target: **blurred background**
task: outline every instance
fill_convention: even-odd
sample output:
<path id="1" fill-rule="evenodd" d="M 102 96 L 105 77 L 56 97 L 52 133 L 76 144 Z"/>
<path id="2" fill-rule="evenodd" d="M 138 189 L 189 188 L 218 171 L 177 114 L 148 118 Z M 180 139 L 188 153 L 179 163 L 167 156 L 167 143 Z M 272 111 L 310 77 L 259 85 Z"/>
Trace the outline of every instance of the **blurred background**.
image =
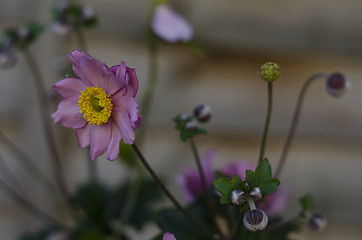
<path id="1" fill-rule="evenodd" d="M 241 159 L 257 162 L 266 112 L 267 90 L 266 83 L 259 79 L 257 72 L 260 66 L 267 61 L 277 62 L 281 68 L 281 77 L 274 85 L 274 106 L 266 152 L 272 166 L 276 166 L 285 141 L 299 92 L 305 80 L 315 73 L 341 71 L 351 79 L 352 89 L 338 99 L 330 97 L 325 90 L 325 80 L 319 80 L 312 85 L 305 99 L 296 137 L 289 154 L 288 161 L 281 177 L 282 187 L 290 189 L 290 199 L 284 214 L 293 215 L 299 211 L 298 198 L 309 192 L 315 197 L 317 210 L 326 214 L 329 220 L 329 227 L 323 233 L 312 233 L 306 229 L 294 239 L 360 239 L 362 232 L 362 193 L 360 185 L 362 181 L 362 109 L 362 29 L 362 1 L 350 0 L 341 1 L 333 0 L 293 1 L 279 0 L 185 0 L 170 2 L 174 9 L 185 17 L 194 28 L 194 41 L 205 50 L 207 56 L 201 57 L 182 45 L 158 42 L 159 76 L 143 149 L 145 155 L 156 171 L 169 180 L 168 185 L 176 196 L 181 197 L 181 193 L 172 179 L 178 174 L 183 164 L 193 166 L 192 152 L 188 145 L 180 141 L 171 119 L 180 113 L 191 113 L 194 106 L 200 103 L 208 104 L 213 110 L 213 118 L 205 127 L 208 131 L 208 135 L 197 137 L 196 142 L 201 153 L 214 148 L 219 152 L 214 168 L 234 160 Z M 85 33 L 89 54 L 111 66 L 123 60 L 131 67 L 135 67 L 140 81 L 140 87 L 137 99 L 141 101 L 148 76 L 148 53 L 146 39 L 148 9 L 151 1 L 143 0 L 86 0 L 78 2 L 91 5 L 100 19 L 98 27 Z M 48 154 L 42 132 L 37 101 L 29 70 L 21 54 L 14 68 L 0 70 L 0 130 L 30 156 L 36 156 L 37 162 L 48 176 L 52 176 Z M 51 89 L 53 83 L 63 78 L 57 71 L 69 52 L 77 46 L 73 35 L 63 38 L 46 31 L 31 48 L 40 64 L 51 97 L 56 98 Z M 21 25 L 32 19 L 50 27 L 51 9 L 56 1 L 42 0 L 0 0 L 0 30 Z M 78 148 L 74 130 L 54 125 L 69 188 L 74 190 L 76 185 L 88 179 L 87 168 L 88 150 Z M 14 239 L 20 232 L 37 230 L 42 224 L 17 206 L 7 195 L 0 192 L 0 239 Z M 33 200 L 51 212 L 56 213 L 50 196 L 39 187 L 6 149 L 1 145 L 1 156 L 25 185 L 25 191 L 31 194 Z M 115 162 L 110 162 L 102 157 L 97 160 L 100 178 L 111 185 L 129 177 L 127 169 Z M 58 99 L 54 99 L 52 106 L 55 112 Z"/>

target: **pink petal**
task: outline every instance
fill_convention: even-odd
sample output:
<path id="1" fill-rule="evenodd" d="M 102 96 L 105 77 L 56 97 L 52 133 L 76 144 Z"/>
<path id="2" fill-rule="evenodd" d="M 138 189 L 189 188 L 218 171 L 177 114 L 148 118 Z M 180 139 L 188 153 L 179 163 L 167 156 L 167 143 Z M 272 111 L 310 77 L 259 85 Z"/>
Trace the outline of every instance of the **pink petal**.
<path id="1" fill-rule="evenodd" d="M 93 86 L 97 86 L 102 88 L 108 95 L 111 95 L 117 91 L 123 86 L 120 82 L 116 80 L 114 75 L 107 66 L 103 63 L 97 60 L 90 57 L 81 57 L 79 60 L 79 65 L 83 76 L 87 81 L 91 82 Z"/>
<path id="2" fill-rule="evenodd" d="M 133 97 L 126 96 L 122 96 L 119 94 L 115 94 L 117 95 L 112 96 L 112 101 L 113 105 L 119 109 L 121 109 L 124 111 L 128 113 L 128 118 L 131 119 L 127 121 L 129 121 L 132 128 L 135 129 L 138 125 L 140 120 L 139 118 L 139 114 L 138 105 L 136 101 Z"/>
<path id="3" fill-rule="evenodd" d="M 123 140 L 125 144 L 133 144 L 135 137 L 135 136 L 130 119 L 128 112 L 121 108 L 117 107 L 116 106 L 113 110 L 112 117 L 115 122 L 117 125 Z"/>
<path id="4" fill-rule="evenodd" d="M 88 124 L 82 128 L 77 129 L 76 131 L 76 135 L 78 140 L 78 144 L 80 148 L 84 148 L 89 146 L 90 142 L 90 128 L 91 128 L 89 124 Z"/>
<path id="5" fill-rule="evenodd" d="M 111 125 L 108 121 L 106 124 L 100 125 L 90 125 L 90 155 L 92 160 L 94 160 L 98 157 L 102 155 L 107 149 L 111 139 Z"/>
<path id="6" fill-rule="evenodd" d="M 135 97 L 137 93 L 139 85 L 139 82 L 137 77 L 136 72 L 134 68 L 128 68 L 127 66 L 126 82 L 127 80 L 127 95 L 133 97 Z"/>
<path id="7" fill-rule="evenodd" d="M 112 130 L 112 135 L 109 146 L 108 147 L 107 155 L 107 159 L 112 161 L 116 159 L 118 157 L 119 153 L 119 147 L 120 141 L 122 137 L 119 129 L 117 125 L 114 121 L 111 122 Z"/>
<path id="8" fill-rule="evenodd" d="M 82 57 L 87 57 L 91 58 L 90 55 L 89 55 L 86 53 L 75 49 L 69 54 L 68 55 L 69 60 L 72 62 L 73 66 L 72 65 L 73 71 L 82 81 L 85 81 L 85 83 L 87 86 L 91 86 L 91 83 L 86 81 L 81 70 L 81 68 L 79 64 L 79 59 Z"/>
<path id="9" fill-rule="evenodd" d="M 80 93 L 81 95 L 80 91 L 84 91 L 85 90 L 87 86 L 81 80 L 77 78 L 66 78 L 64 79 L 59 81 L 54 84 L 52 88 L 59 94 L 64 97 L 70 97 L 75 96 L 79 97 Z"/>
<path id="10" fill-rule="evenodd" d="M 215 175 L 213 169 L 213 163 L 215 158 L 217 154 L 217 151 L 215 150 L 208 150 L 201 158 L 201 163 L 203 171 L 205 178 L 206 183 L 208 187 L 212 186 L 212 183 L 215 178 Z"/>
<path id="11" fill-rule="evenodd" d="M 163 238 L 163 240 L 176 240 L 175 236 L 173 235 L 175 234 L 169 233 L 164 233 Z"/>
<path id="12" fill-rule="evenodd" d="M 78 105 L 78 97 L 70 97 L 62 100 L 58 105 L 57 111 L 56 112 L 52 114 L 52 119 L 53 117 L 55 123 L 59 123 L 63 125 L 65 127 L 74 128 L 76 129 L 84 127 L 87 123 L 87 121 L 83 118 L 83 114 L 79 112 L 81 110 Z"/>
<path id="13" fill-rule="evenodd" d="M 169 42 L 184 41 L 190 41 L 193 35 L 193 30 L 189 23 L 181 16 L 172 10 L 168 5 L 164 4 L 160 4 L 155 8 L 155 12 L 152 21 L 151 26 L 154 32 L 160 37 Z"/>
<path id="14" fill-rule="evenodd" d="M 232 162 L 227 164 L 222 168 L 221 168 L 220 172 L 226 175 L 231 178 L 235 175 L 241 176 L 240 177 L 241 179 L 245 179 L 245 172 L 248 168 L 249 169 L 254 171 L 256 167 L 255 165 L 245 160 L 238 160 L 240 161 Z"/>

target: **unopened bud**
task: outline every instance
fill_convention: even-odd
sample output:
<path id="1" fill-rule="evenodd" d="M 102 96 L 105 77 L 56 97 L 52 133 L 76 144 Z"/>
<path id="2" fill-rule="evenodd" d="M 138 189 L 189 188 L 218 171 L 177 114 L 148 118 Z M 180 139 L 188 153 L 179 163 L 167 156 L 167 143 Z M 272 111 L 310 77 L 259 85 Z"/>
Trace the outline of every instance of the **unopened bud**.
<path id="1" fill-rule="evenodd" d="M 84 6 L 82 8 L 82 16 L 85 20 L 89 20 L 95 17 L 95 14 L 93 8 L 88 5 Z"/>
<path id="2" fill-rule="evenodd" d="M 194 122 L 190 121 L 186 123 L 185 128 L 190 131 L 192 131 L 196 130 L 197 127 Z"/>
<path id="3" fill-rule="evenodd" d="M 3 68 L 9 68 L 13 67 L 16 63 L 17 62 L 17 58 L 14 52 L 9 48 L 5 48 L 0 50 L 0 67 Z"/>
<path id="4" fill-rule="evenodd" d="M 182 114 L 179 119 L 183 121 L 188 122 L 192 120 L 192 116 L 191 116 L 188 114 Z"/>
<path id="5" fill-rule="evenodd" d="M 272 82 L 276 80 L 280 77 L 280 70 L 279 66 L 275 63 L 269 62 L 267 62 L 260 67 L 259 71 L 259 75 L 261 79 L 268 82 Z"/>
<path id="6" fill-rule="evenodd" d="M 326 85 L 326 89 L 329 94 L 334 97 L 338 97 L 342 95 L 345 91 L 349 89 L 351 86 L 349 79 L 344 75 L 340 73 L 337 72 L 332 74 L 327 78 Z"/>
<path id="7" fill-rule="evenodd" d="M 19 27 L 17 31 L 17 34 L 20 40 L 27 40 L 29 37 L 29 31 L 26 27 L 22 26 L 23 27 Z"/>
<path id="8" fill-rule="evenodd" d="M 52 32 L 53 32 L 58 35 L 63 36 L 65 36 L 69 34 L 71 30 L 71 27 L 67 20 L 61 19 L 54 22 L 53 23 L 51 27 Z"/>
<path id="9" fill-rule="evenodd" d="M 200 105 L 195 106 L 193 111 L 194 115 L 199 122 L 205 123 L 209 121 L 212 115 L 212 113 L 211 109 L 208 105 L 204 105 L 200 104 Z"/>
<path id="10" fill-rule="evenodd" d="M 268 218 L 264 211 L 263 211 L 259 209 L 249 210 L 244 216 L 243 221 L 244 226 L 249 230 L 252 231 L 262 230 L 267 226 L 268 222 Z"/>
<path id="11" fill-rule="evenodd" d="M 316 231 L 322 231 L 327 225 L 327 220 L 324 215 L 318 213 L 314 213 L 313 215 L 308 222 L 308 225 L 311 230 Z"/>
<path id="12" fill-rule="evenodd" d="M 230 198 L 231 202 L 235 205 L 241 205 L 245 202 L 246 198 L 246 194 L 241 190 L 235 190 L 231 192 Z"/>
<path id="13" fill-rule="evenodd" d="M 250 191 L 250 196 L 251 196 L 253 200 L 260 200 L 262 197 L 262 193 L 260 189 L 261 188 L 255 187 Z"/>

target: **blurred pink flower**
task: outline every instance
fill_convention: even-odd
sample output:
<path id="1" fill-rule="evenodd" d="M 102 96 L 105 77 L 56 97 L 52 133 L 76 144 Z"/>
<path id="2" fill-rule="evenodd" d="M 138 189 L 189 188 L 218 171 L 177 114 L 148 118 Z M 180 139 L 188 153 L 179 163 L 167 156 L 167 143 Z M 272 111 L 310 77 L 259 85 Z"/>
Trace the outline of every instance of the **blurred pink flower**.
<path id="1" fill-rule="evenodd" d="M 176 181 L 180 188 L 187 204 L 194 201 L 198 195 L 202 193 L 203 191 L 201 180 L 198 171 L 194 169 L 187 166 L 184 166 L 182 170 L 182 174 L 177 176 Z M 266 213 L 270 215 L 282 212 L 281 211 L 285 208 L 287 201 L 289 193 L 286 189 L 280 189 L 272 194 L 265 197 L 266 203 L 258 202 L 256 203 L 257 207 L 262 210 Z M 221 166 L 220 172 L 228 177 L 232 178 L 235 175 L 239 175 L 241 179 L 245 180 L 245 171 L 248 169 L 255 171 L 256 166 L 248 161 L 244 160 L 239 160 L 237 161 L 228 163 L 222 167 Z M 212 166 L 217 153 L 215 150 L 208 150 L 201 158 L 201 162 L 205 176 L 207 186 L 211 188 L 212 183 L 215 178 L 215 174 Z"/>
<path id="2" fill-rule="evenodd" d="M 138 80 L 136 74 L 135 69 L 127 67 L 123 61 L 118 65 L 114 66 L 109 69 L 105 64 L 93 58 L 86 53 L 75 50 L 68 55 L 69 59 L 73 64 L 73 71 L 80 78 L 66 78 L 54 84 L 53 89 L 64 98 L 58 105 L 57 111 L 52 116 L 55 123 L 59 123 L 66 127 L 72 128 L 76 129 L 76 134 L 78 138 L 78 143 L 81 148 L 90 147 L 90 155 L 93 161 L 108 150 L 107 159 L 112 160 L 116 159 L 119 153 L 119 143 L 122 138 L 125 144 L 133 144 L 135 136 L 134 131 L 138 126 L 141 120 L 139 114 L 138 105 L 134 98 L 138 89 Z"/>
<path id="3" fill-rule="evenodd" d="M 151 24 L 152 30 L 153 28 L 154 33 L 163 39 L 169 42 L 174 42 L 181 41 L 185 42 L 190 41 L 193 35 L 193 30 L 189 23 L 181 16 L 177 13 L 169 6 L 166 4 L 160 4 L 155 7 L 155 10 Z"/>
<path id="4" fill-rule="evenodd" d="M 177 176 L 176 179 L 177 184 L 178 184 L 187 203 L 193 202 L 196 199 L 197 195 L 203 192 L 203 188 L 200 176 L 198 171 L 188 166 L 182 166 L 182 175 Z M 213 162 L 216 156 L 217 152 L 213 150 L 209 150 L 200 159 L 207 187 L 211 187 L 212 183 L 215 178 L 215 174 L 212 168 Z"/>
<path id="5" fill-rule="evenodd" d="M 175 236 L 173 235 L 175 234 L 169 233 L 164 233 L 163 238 L 163 240 L 176 240 Z"/>

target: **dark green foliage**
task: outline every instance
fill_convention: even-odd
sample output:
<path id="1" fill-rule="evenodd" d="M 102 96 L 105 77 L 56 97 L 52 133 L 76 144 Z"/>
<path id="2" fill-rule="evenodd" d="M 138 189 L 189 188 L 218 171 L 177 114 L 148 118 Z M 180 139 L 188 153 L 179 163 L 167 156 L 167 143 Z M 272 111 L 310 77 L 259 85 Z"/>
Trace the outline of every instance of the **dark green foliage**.
<path id="1" fill-rule="evenodd" d="M 201 134 L 205 134 L 208 133 L 204 129 L 196 127 L 193 129 L 188 129 L 187 130 L 186 125 L 189 121 L 186 121 L 181 118 L 182 115 L 180 115 L 175 118 L 172 120 L 176 123 L 176 127 L 175 128 L 180 131 L 180 139 L 184 142 L 186 142 L 188 139 Z"/>

